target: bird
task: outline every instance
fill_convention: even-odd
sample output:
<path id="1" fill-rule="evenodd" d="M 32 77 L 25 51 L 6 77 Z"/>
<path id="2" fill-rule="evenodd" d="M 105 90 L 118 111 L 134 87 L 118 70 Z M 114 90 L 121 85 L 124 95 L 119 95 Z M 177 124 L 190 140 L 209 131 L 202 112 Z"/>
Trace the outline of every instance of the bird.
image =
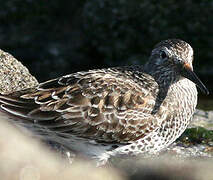
<path id="1" fill-rule="evenodd" d="M 195 73 L 192 66 L 193 58 L 193 50 L 191 46 L 183 40 L 177 39 L 170 39 L 162 41 L 155 45 L 148 60 L 144 66 L 140 65 L 136 65 L 119 67 L 114 67 L 77 72 L 44 82 L 34 87 L 15 92 L 5 95 L 0 94 L 0 113 L 9 117 L 10 121 L 19 126 L 29 129 L 40 138 L 58 143 L 75 152 L 96 160 L 100 164 L 105 164 L 111 156 L 128 156 L 146 153 L 157 153 L 172 143 L 184 132 L 191 120 L 197 104 L 197 85 L 203 93 L 209 94 L 208 90 Z"/>

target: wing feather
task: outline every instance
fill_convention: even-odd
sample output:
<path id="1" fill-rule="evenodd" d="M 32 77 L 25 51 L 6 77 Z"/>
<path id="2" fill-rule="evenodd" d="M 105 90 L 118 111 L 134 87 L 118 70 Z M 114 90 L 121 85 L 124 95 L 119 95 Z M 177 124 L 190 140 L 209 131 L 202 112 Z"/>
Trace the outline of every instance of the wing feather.
<path id="1" fill-rule="evenodd" d="M 152 77 L 139 71 L 132 73 L 130 68 L 123 69 L 117 68 L 106 69 L 75 73 L 42 83 L 36 88 L 4 96 L 0 96 L 0 100 L 1 108 L 8 113 L 20 118 L 24 118 L 33 123 L 37 123 L 46 128 L 57 133 L 63 133 L 75 135 L 83 138 L 94 139 L 98 141 L 128 143 L 143 137 L 155 129 L 159 127 L 159 124 L 151 113 L 155 104 L 154 103 L 157 92 L 157 83 L 153 81 Z"/>

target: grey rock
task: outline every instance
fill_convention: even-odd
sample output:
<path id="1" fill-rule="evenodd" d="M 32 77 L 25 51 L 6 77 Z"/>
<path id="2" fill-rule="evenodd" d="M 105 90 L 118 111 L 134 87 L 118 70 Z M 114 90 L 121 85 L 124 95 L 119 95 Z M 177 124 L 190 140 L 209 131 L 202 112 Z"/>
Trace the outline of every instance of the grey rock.
<path id="1" fill-rule="evenodd" d="M 29 73 L 28 69 L 24 66 L 16 59 L 11 55 L 10 54 L 5 52 L 2 50 L 0 50 L 0 93 L 3 94 L 8 94 L 8 93 L 16 91 L 21 90 L 32 87 L 38 85 L 38 82 L 35 77 L 34 77 Z"/>

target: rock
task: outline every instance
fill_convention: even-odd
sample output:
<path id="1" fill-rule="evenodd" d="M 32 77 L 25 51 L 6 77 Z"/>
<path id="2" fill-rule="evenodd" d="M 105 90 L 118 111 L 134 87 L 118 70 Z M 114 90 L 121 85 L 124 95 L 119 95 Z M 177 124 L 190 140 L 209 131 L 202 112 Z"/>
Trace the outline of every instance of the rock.
<path id="1" fill-rule="evenodd" d="M 38 82 L 35 77 L 34 77 L 29 73 L 28 69 L 24 66 L 16 59 L 11 55 L 1 50 L 0 51 L 0 93 L 5 94 L 16 91 L 28 88 L 38 85 Z"/>

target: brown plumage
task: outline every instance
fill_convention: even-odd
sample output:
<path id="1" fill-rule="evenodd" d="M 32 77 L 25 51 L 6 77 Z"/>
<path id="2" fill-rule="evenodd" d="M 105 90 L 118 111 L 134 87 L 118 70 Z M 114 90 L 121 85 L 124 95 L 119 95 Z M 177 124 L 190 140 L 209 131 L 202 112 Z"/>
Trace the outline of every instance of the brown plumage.
<path id="1" fill-rule="evenodd" d="M 136 66 L 101 69 L 75 73 L 42 83 L 37 87 L 17 92 L 12 93 L 6 96 L 0 95 L 1 110 L 11 115 L 16 122 L 25 126 L 30 126 L 37 133 L 45 138 L 54 139 L 59 142 L 63 139 L 63 144 L 71 149 L 84 153 L 88 155 L 97 157 L 102 160 L 110 155 L 146 152 L 147 151 L 154 152 L 158 151 L 172 142 L 183 132 L 188 124 L 197 104 L 197 92 L 194 83 L 196 83 L 202 90 L 207 92 L 205 87 L 192 71 L 193 49 L 184 41 L 172 39 L 159 43 L 152 52 L 150 59 L 144 68 L 140 66 Z M 87 147 L 91 148 L 89 151 Z"/>

